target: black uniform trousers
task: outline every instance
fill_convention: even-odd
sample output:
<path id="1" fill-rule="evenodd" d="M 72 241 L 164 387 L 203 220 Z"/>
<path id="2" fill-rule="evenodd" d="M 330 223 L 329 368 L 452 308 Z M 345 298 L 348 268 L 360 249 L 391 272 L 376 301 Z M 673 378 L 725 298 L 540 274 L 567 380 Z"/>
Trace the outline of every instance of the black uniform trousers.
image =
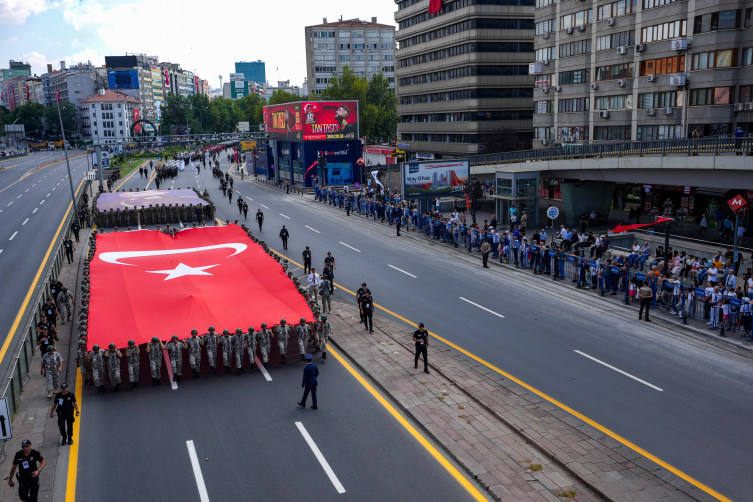
<path id="1" fill-rule="evenodd" d="M 418 366 L 419 356 L 423 355 L 424 366 L 424 370 L 428 369 L 427 347 L 424 343 L 424 345 L 416 344 L 414 366 Z"/>
<path id="2" fill-rule="evenodd" d="M 645 307 L 645 318 L 647 322 L 649 319 L 649 314 L 651 306 L 651 298 L 640 298 L 639 318 L 642 318 Z"/>
<path id="3" fill-rule="evenodd" d="M 58 413 L 58 424 L 61 436 L 68 439 L 72 439 L 73 435 L 73 423 L 75 420 L 73 412 L 72 411 L 68 413 Z"/>
<path id="4" fill-rule="evenodd" d="M 363 317 L 365 328 L 369 330 L 369 331 L 373 331 L 373 311 L 369 310 L 364 310 Z"/>
<path id="5" fill-rule="evenodd" d="M 281 237 L 282 241 L 284 250 L 286 250 L 288 249 L 287 244 L 288 238 L 286 237 Z"/>
<path id="6" fill-rule="evenodd" d="M 310 273 L 311 271 L 311 260 L 304 260 L 304 272 L 306 273 Z"/>
<path id="7" fill-rule="evenodd" d="M 37 502 L 38 498 L 38 492 L 40 487 L 39 478 L 28 477 L 30 478 L 18 479 L 19 485 L 19 498 L 23 501 L 33 502 Z"/>

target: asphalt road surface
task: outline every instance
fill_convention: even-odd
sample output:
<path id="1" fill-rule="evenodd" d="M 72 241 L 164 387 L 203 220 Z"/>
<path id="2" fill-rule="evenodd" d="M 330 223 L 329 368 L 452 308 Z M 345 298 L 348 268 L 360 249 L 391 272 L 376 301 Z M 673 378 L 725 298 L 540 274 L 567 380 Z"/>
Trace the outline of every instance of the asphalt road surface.
<path id="1" fill-rule="evenodd" d="M 568 287 L 552 286 L 525 273 L 482 269 L 480 261 L 467 263 L 442 245 L 424 245 L 396 236 L 394 228 L 365 221 L 363 217 L 317 205 L 248 180 L 235 179 L 233 203 L 224 198 L 210 170 L 202 170 L 200 175 L 188 170 L 167 186 L 207 188 L 218 209 L 217 218 L 232 221 L 240 218 L 234 198 L 241 194 L 249 204 L 248 226 L 273 248 L 300 264 L 304 246 L 311 246 L 313 265 L 320 270 L 328 250 L 336 259 L 335 282 L 354 292 L 363 281 L 368 283 L 376 303 L 415 322 L 424 322 L 431 330 L 533 386 L 730 498 L 744 501 L 749 495 L 745 466 L 753 446 L 753 437 L 742 432 L 752 407 L 746 398 L 753 390 L 750 361 L 704 345 L 614 312 L 599 301 L 569 294 Z M 289 251 L 283 251 L 278 235 L 283 223 L 290 230 Z M 266 218 L 261 232 L 252 217 L 260 208 Z M 352 296 L 340 289 L 336 294 L 352 300 Z M 223 169 L 229 168 L 225 156 L 220 156 Z"/>

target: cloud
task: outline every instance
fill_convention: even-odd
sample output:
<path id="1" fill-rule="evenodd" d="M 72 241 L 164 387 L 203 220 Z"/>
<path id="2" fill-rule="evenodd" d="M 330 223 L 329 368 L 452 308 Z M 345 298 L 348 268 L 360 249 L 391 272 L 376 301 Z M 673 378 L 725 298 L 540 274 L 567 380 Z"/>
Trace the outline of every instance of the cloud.
<path id="1" fill-rule="evenodd" d="M 13 37 L 9 39 L 6 41 L 9 43 L 14 43 L 18 41 L 18 37 Z"/>
<path id="2" fill-rule="evenodd" d="M 45 55 L 35 51 L 30 52 L 22 55 L 23 61 L 31 65 L 32 69 L 32 74 L 40 75 L 47 72 L 47 68 L 46 66 L 48 62 Z"/>
<path id="3" fill-rule="evenodd" d="M 45 0 L 0 0 L 0 24 L 8 24 L 17 25 L 24 24 L 27 18 L 33 14 L 39 14 L 54 6 L 49 3 Z"/>
<path id="4" fill-rule="evenodd" d="M 58 55 L 54 57 L 49 57 L 36 51 L 32 51 L 23 55 L 23 61 L 31 65 L 32 69 L 32 74 L 39 75 L 47 73 L 47 63 L 52 64 L 54 70 L 60 70 L 60 61 L 65 61 L 66 67 L 74 66 L 80 63 L 86 63 L 90 61 L 95 66 L 104 66 L 104 57 L 95 49 L 85 48 L 80 51 L 69 55 Z"/>

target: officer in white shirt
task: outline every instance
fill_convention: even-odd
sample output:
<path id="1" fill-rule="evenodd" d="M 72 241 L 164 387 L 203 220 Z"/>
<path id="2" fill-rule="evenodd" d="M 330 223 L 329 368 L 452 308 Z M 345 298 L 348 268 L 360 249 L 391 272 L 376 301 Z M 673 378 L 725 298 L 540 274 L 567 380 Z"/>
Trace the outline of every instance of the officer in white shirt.
<path id="1" fill-rule="evenodd" d="M 309 294 L 312 299 L 318 304 L 319 296 L 320 276 L 316 273 L 316 269 L 312 268 L 310 273 L 307 278 L 309 286 Z"/>
<path id="2" fill-rule="evenodd" d="M 726 278 L 725 279 L 725 285 L 727 290 L 730 291 L 734 291 L 736 287 L 736 278 L 732 269 L 728 269 Z"/>

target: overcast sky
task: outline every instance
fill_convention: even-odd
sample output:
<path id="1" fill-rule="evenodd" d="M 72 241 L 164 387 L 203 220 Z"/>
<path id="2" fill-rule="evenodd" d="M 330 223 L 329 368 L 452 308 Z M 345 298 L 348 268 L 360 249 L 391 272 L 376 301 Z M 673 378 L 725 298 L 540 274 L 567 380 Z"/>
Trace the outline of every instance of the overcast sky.
<path id="1" fill-rule="evenodd" d="M 278 78 L 300 86 L 306 76 L 304 26 L 321 23 L 324 16 L 329 20 L 377 17 L 380 23 L 394 25 L 395 4 L 393 0 L 378 0 L 370 2 L 355 2 L 347 0 L 330 0 L 323 2 L 296 0 L 249 2 L 235 2 L 220 0 L 198 2 L 70 0 L 55 2 L 44 0 L 0 0 L 0 67 L 7 68 L 9 60 L 22 60 L 32 65 L 32 75 L 46 73 L 46 63 L 52 63 L 55 70 L 59 69 L 59 61 L 63 60 L 68 65 L 89 61 L 96 65 L 104 65 L 104 56 L 141 53 L 181 65 L 183 69 L 195 71 L 214 88 L 219 87 L 219 74 L 227 81 L 236 61 L 266 61 L 266 78 L 273 86 Z"/>

